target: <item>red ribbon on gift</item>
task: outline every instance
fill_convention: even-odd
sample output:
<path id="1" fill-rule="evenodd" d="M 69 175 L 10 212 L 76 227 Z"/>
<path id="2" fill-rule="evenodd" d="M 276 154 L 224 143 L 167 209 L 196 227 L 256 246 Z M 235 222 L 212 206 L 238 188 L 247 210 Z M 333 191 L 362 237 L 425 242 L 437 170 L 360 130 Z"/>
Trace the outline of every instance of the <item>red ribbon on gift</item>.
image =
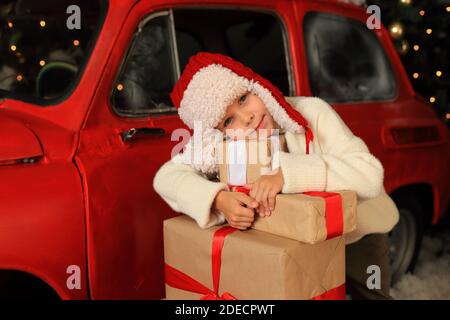
<path id="1" fill-rule="evenodd" d="M 239 192 L 243 193 L 247 195 L 249 195 L 250 191 L 251 190 L 243 186 L 239 185 L 234 185 L 228 184 L 228 187 L 230 191 Z"/>
<path id="2" fill-rule="evenodd" d="M 327 291 L 322 294 L 312 298 L 309 300 L 345 300 L 346 296 L 346 288 L 345 283 L 335 288 L 331 289 Z"/>
<path id="3" fill-rule="evenodd" d="M 203 295 L 200 300 L 237 300 L 230 293 L 226 292 L 221 295 L 218 294 L 220 280 L 221 260 L 222 251 L 225 237 L 229 234 L 237 230 L 235 227 L 226 226 L 216 230 L 214 233 L 212 243 L 212 268 L 213 290 L 210 289 L 191 277 L 165 263 L 165 279 L 167 284 L 172 287 L 179 289 L 198 293 Z"/>
<path id="4" fill-rule="evenodd" d="M 237 300 L 234 296 L 227 292 L 226 292 L 221 295 L 218 294 L 220 280 L 221 260 L 222 251 L 225 237 L 238 229 L 227 226 L 216 230 L 213 236 L 212 247 L 212 266 L 213 290 L 209 289 L 201 283 L 177 269 L 165 263 L 165 280 L 168 285 L 175 288 L 187 291 L 198 293 L 203 295 L 199 300 Z M 345 300 L 345 283 L 337 287 L 329 290 L 318 296 L 311 298 L 311 300 Z"/>
<path id="5" fill-rule="evenodd" d="M 318 196 L 324 198 L 325 202 L 325 216 L 326 220 L 327 238 L 325 239 L 330 239 L 339 236 L 343 235 L 343 219 L 342 198 L 341 194 L 332 192 L 312 192 L 306 192 L 302 194 L 313 196 Z"/>

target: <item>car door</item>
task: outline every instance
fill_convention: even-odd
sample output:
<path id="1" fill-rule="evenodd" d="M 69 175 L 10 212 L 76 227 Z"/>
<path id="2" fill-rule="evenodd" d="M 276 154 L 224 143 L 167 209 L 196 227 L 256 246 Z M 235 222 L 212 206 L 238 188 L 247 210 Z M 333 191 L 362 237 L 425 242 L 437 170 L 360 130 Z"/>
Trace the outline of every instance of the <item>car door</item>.
<path id="1" fill-rule="evenodd" d="M 260 12 L 260 8 L 215 7 L 211 2 L 204 6 L 192 6 L 170 7 L 168 3 L 144 1 L 137 4 L 131 12 L 115 44 L 100 85 L 81 133 L 76 160 L 83 177 L 86 201 L 87 221 L 88 267 L 91 296 L 95 299 L 140 298 L 164 298 L 163 247 L 162 221 L 177 214 L 155 193 L 152 186 L 155 173 L 163 163 L 170 159 L 175 146 L 177 151 L 188 140 L 180 140 L 177 129 L 186 130 L 170 100 L 169 94 L 190 56 L 200 51 L 222 52 L 251 65 L 258 72 L 272 80 L 287 94 L 294 92 L 294 79 L 289 61 L 290 57 L 285 23 L 277 17 L 275 8 L 270 12 Z M 270 50 L 270 58 L 257 53 Z"/>

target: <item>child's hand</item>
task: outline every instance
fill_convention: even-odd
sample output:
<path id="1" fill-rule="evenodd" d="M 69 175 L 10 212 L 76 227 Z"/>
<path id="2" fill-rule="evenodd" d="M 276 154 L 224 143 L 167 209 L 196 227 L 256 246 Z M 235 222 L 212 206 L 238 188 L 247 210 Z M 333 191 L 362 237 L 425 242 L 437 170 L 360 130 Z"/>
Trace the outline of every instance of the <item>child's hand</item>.
<path id="1" fill-rule="evenodd" d="M 244 185 L 246 188 L 250 189 L 250 196 L 256 200 L 259 204 L 257 211 L 262 217 L 266 216 L 270 216 L 275 207 L 275 198 L 277 194 L 281 191 L 284 184 L 284 180 L 281 169 L 277 169 L 267 174 L 262 176 L 257 180 L 253 183 Z"/>
<path id="2" fill-rule="evenodd" d="M 238 229 L 244 230 L 251 226 L 254 220 L 254 209 L 257 208 L 258 204 L 255 200 L 243 193 L 239 192 L 233 192 L 222 190 L 217 195 L 214 201 L 213 206 L 222 212 L 230 226 L 234 227 Z"/>

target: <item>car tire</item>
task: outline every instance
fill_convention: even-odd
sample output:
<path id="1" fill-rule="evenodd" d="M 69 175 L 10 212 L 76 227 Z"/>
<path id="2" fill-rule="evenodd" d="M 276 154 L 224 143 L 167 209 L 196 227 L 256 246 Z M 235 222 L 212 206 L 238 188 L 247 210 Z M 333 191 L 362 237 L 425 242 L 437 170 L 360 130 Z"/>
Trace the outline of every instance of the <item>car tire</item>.
<path id="1" fill-rule="evenodd" d="M 400 218 L 398 223 L 389 234 L 390 238 L 390 253 L 391 265 L 392 283 L 395 284 L 406 272 L 413 272 L 419 256 L 423 235 L 423 220 L 424 214 L 420 203 L 414 196 L 407 194 L 399 194 L 401 195 L 394 196 L 393 199 L 399 210 Z"/>

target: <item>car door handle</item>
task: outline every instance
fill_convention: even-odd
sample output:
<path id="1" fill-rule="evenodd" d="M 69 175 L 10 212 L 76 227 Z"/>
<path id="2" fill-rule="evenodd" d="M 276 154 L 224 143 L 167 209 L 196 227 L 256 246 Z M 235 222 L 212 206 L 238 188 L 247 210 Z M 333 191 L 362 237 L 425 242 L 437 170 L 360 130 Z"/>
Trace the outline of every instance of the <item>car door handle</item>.
<path id="1" fill-rule="evenodd" d="M 130 140 L 137 135 L 145 135 L 158 136 L 162 136 L 165 134 L 165 130 L 162 128 L 132 128 L 128 130 L 126 130 L 121 132 L 121 136 L 123 141 L 126 142 Z"/>

